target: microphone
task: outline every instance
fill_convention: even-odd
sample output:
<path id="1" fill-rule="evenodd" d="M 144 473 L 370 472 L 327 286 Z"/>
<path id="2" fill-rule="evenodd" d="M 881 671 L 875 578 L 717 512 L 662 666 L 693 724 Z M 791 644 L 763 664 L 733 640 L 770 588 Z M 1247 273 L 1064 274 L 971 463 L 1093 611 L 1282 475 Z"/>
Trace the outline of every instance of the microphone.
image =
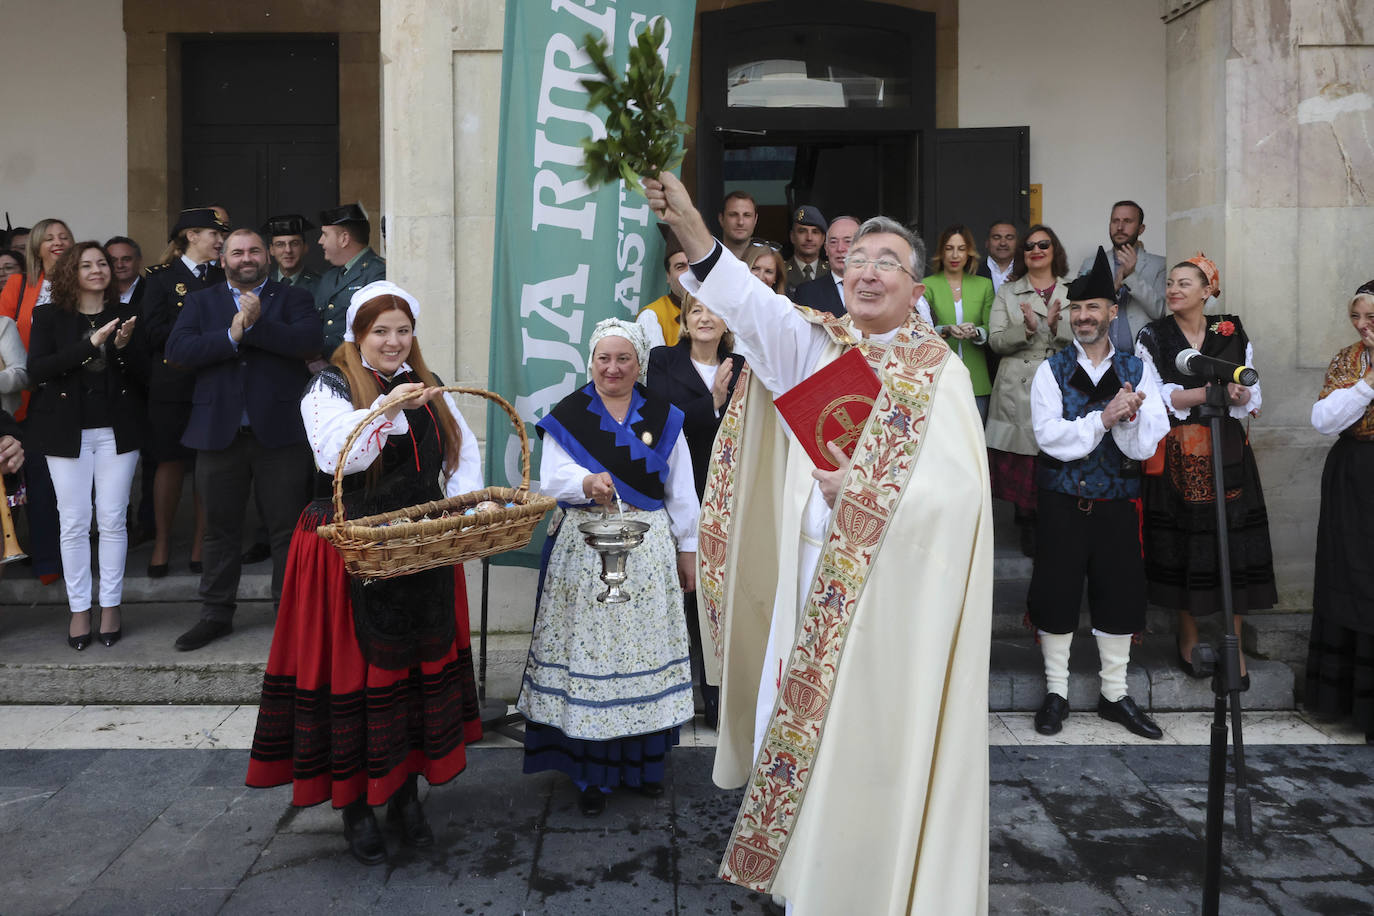
<path id="1" fill-rule="evenodd" d="M 1176 358 L 1175 365 L 1177 370 L 1186 375 L 1197 376 L 1237 383 L 1247 387 L 1255 385 L 1259 379 L 1257 371 L 1251 367 L 1203 355 L 1196 349 L 1191 348 L 1181 351 Z"/>

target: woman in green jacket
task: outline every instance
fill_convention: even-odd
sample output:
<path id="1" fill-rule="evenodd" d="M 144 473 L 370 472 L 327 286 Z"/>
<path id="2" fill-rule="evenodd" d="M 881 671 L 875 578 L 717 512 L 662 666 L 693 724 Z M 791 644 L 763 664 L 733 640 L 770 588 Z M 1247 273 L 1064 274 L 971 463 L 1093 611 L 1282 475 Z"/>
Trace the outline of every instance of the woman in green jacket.
<path id="1" fill-rule="evenodd" d="M 930 308 L 935 329 L 962 360 L 970 374 L 977 407 L 985 424 L 987 420 L 991 385 L 985 348 L 988 340 L 988 321 L 994 299 L 994 290 L 991 280 L 977 275 L 978 254 L 972 233 L 966 226 L 954 225 L 944 230 L 931 258 L 932 274 L 924 279 L 926 300 Z"/>

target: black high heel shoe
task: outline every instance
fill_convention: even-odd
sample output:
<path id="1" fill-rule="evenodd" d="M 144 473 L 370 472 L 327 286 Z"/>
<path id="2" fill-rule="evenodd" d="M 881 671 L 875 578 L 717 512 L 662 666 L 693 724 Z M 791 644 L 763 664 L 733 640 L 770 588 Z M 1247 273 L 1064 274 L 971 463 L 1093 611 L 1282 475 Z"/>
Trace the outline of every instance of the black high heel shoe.
<path id="1" fill-rule="evenodd" d="M 103 645 L 107 647 L 111 647 L 120 640 L 122 633 L 122 627 L 111 631 L 99 631 L 99 638 Z"/>
<path id="2" fill-rule="evenodd" d="M 86 633 L 78 636 L 68 636 L 67 641 L 69 646 L 76 651 L 82 651 L 90 645 L 92 640 L 92 633 L 88 630 Z"/>

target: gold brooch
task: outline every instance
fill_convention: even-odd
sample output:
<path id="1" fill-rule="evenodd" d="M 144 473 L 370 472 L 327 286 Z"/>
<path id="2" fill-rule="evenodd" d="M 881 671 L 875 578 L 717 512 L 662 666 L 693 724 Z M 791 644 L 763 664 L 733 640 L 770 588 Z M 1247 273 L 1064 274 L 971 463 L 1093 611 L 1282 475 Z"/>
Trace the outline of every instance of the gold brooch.
<path id="1" fill-rule="evenodd" d="M 652 446 L 653 442 L 653 437 L 652 432 L 646 431 L 641 434 L 641 440 L 648 446 Z"/>
<path id="2" fill-rule="evenodd" d="M 176 294 L 182 296 L 186 295 L 187 291 L 187 287 L 184 283 L 178 282 L 175 286 L 175 290 Z"/>

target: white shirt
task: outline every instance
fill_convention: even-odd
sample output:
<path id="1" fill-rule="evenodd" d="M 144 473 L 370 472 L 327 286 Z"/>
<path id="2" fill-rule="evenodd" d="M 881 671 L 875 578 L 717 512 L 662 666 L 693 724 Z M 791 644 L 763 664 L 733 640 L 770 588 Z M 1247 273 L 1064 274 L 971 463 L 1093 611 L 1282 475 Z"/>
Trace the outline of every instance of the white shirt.
<path id="1" fill-rule="evenodd" d="M 1325 435 L 1337 435 L 1362 418 L 1374 396 L 1374 390 L 1362 378 L 1353 386 L 1332 391 L 1313 405 L 1311 413 L 1311 423 L 1316 430 Z"/>
<path id="2" fill-rule="evenodd" d="M 993 257 L 990 255 L 986 258 L 986 262 L 994 288 L 994 293 L 996 293 L 1002 284 L 1005 283 L 1014 266 L 1014 259 L 1007 266 L 1005 270 L 1000 268 Z"/>
<path id="3" fill-rule="evenodd" d="M 1229 416 L 1242 421 L 1252 415 L 1258 415 L 1262 405 L 1262 394 L 1260 385 L 1257 381 L 1254 386 L 1249 386 L 1250 398 L 1246 405 L 1231 404 L 1229 408 Z M 1178 409 L 1173 406 L 1172 396 L 1174 392 L 1187 389 L 1175 383 L 1167 383 L 1160 381 L 1160 389 L 1167 408 L 1180 420 L 1187 419 L 1191 414 L 1191 409 Z M 1136 355 L 1146 362 L 1151 369 L 1155 369 L 1150 352 L 1141 344 L 1137 343 L 1135 350 Z M 1247 343 L 1245 354 L 1245 365 L 1253 367 L 1253 344 Z"/>
<path id="4" fill-rule="evenodd" d="M 342 449 L 349 435 L 365 415 L 389 396 L 384 392 L 368 408 L 354 409 L 350 400 L 341 397 L 323 385 L 311 384 L 301 401 L 301 412 L 317 468 L 328 475 L 335 472 Z M 477 439 L 448 392 L 442 395 L 454 417 L 461 435 L 459 467 L 449 478 L 444 488 L 445 497 L 453 497 L 485 488 Z M 356 441 L 344 464 L 345 473 L 349 474 L 366 469 L 378 458 L 386 436 L 408 436 L 409 428 L 405 413 L 401 411 L 393 422 L 381 413 L 367 425 Z"/>
<path id="5" fill-rule="evenodd" d="M 645 309 L 637 315 L 635 321 L 644 331 L 648 340 L 649 349 L 666 345 L 664 334 L 657 314 L 651 310 Z"/>
<path id="6" fill-rule="evenodd" d="M 842 304 L 845 302 L 844 293 L 843 277 L 834 273 L 833 269 L 830 275 L 835 282 L 837 293 Z"/>
<path id="7" fill-rule="evenodd" d="M 1037 369 L 1033 379 L 1031 397 L 1032 421 L 1035 438 L 1042 451 L 1063 462 L 1084 458 L 1099 445 L 1107 431 L 1103 424 L 1101 410 L 1093 411 L 1083 417 L 1071 420 L 1064 418 L 1062 392 L 1054 377 L 1049 361 L 1045 359 Z M 1135 389 L 1145 394 L 1145 399 L 1135 417 L 1118 421 L 1110 430 L 1116 445 L 1126 457 L 1143 461 L 1153 455 L 1159 442 L 1169 432 L 1169 424 L 1162 397 L 1159 377 L 1152 363 L 1145 359 L 1139 386 Z M 1093 383 L 1097 384 L 1112 366 L 1111 358 L 1116 349 L 1109 347 L 1108 356 L 1101 363 L 1094 365 L 1076 339 L 1074 345 L 1078 353 L 1078 365 L 1084 369 Z"/>
<path id="8" fill-rule="evenodd" d="M 697 526 L 700 508 L 696 495 L 693 468 L 685 437 L 680 431 L 669 457 L 669 472 L 665 487 L 664 506 L 669 518 L 669 526 L 680 552 L 695 552 L 697 548 Z M 545 436 L 542 441 L 539 475 L 539 493 L 564 502 L 581 506 L 588 503 L 582 481 L 594 472 L 580 465 L 550 436 Z"/>
<path id="9" fill-rule="evenodd" d="M 128 288 L 120 294 L 119 301 L 124 304 L 129 303 L 141 280 L 141 277 L 136 276 Z"/>

